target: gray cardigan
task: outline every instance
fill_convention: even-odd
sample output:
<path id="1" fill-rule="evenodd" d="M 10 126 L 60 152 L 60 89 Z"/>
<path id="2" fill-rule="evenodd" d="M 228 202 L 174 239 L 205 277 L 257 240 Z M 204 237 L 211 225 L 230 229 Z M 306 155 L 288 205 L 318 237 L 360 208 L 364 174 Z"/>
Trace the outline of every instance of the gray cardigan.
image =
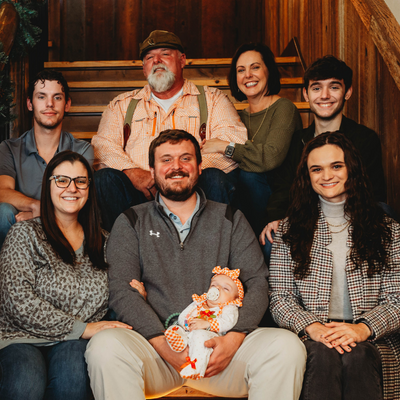
<path id="1" fill-rule="evenodd" d="M 117 218 L 112 230 L 107 247 L 107 259 L 109 263 L 110 306 L 117 314 L 117 318 L 130 325 L 147 339 L 162 335 L 164 330 L 163 323 L 172 313 L 180 313 L 192 300 L 192 294 L 202 294 L 208 290 L 214 266 L 218 266 L 241 270 L 239 277 L 243 283 L 245 290 L 244 302 L 234 331 L 247 332 L 254 330 L 264 314 L 268 304 L 268 272 L 259 245 L 251 228 L 241 212 L 233 210 L 226 205 L 206 200 L 204 194 L 199 191 L 201 198 L 200 207 L 193 218 L 190 232 L 183 243 L 180 242 L 178 232 L 159 203 L 155 201 L 133 207 Z M 143 282 L 148 294 L 146 302 L 136 290 L 130 287 L 129 283 L 133 278 Z"/>

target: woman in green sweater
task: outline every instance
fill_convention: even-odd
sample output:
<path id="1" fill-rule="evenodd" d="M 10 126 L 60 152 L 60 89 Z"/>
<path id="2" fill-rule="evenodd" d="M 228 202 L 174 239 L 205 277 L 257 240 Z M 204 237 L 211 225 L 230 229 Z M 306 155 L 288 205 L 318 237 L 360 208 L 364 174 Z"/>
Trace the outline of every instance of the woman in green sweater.
<path id="1" fill-rule="evenodd" d="M 248 132 L 248 139 L 245 144 L 231 143 L 218 139 L 211 139 L 203 143 L 202 150 L 203 154 L 215 152 L 223 153 L 239 164 L 239 185 L 237 190 L 239 206 L 249 221 L 257 236 L 261 232 L 265 208 L 270 195 L 274 175 L 273 171 L 282 164 L 288 151 L 292 135 L 297 130 L 302 129 L 302 122 L 298 111 L 294 104 L 287 99 L 278 96 L 281 87 L 280 80 L 280 74 L 272 52 L 266 45 L 253 43 L 243 45 L 238 48 L 232 60 L 231 67 L 228 79 L 232 95 L 239 101 L 247 100 L 249 104 L 247 108 L 239 112 L 240 118 L 247 128 Z"/>

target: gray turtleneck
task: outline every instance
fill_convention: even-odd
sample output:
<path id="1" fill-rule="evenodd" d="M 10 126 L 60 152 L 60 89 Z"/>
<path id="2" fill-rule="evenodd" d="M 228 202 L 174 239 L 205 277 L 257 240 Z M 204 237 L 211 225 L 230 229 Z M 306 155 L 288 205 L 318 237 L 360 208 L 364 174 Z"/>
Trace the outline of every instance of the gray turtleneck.
<path id="1" fill-rule="evenodd" d="M 348 233 L 348 227 L 343 230 L 347 221 L 344 215 L 344 207 L 345 201 L 338 203 L 328 202 L 320 197 L 321 208 L 330 230 L 332 233 L 332 242 L 326 247 L 332 252 L 333 262 L 333 267 L 332 284 L 328 319 L 341 319 L 352 320 L 353 316 L 349 296 L 345 269 L 346 263 L 346 259 L 349 249 L 347 245 Z"/>

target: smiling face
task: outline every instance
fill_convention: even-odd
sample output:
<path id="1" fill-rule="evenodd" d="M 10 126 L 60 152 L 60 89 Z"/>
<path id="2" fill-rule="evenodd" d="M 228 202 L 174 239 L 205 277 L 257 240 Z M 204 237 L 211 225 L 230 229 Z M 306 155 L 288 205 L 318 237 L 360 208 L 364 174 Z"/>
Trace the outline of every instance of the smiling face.
<path id="1" fill-rule="evenodd" d="M 307 164 L 311 182 L 314 191 L 321 196 L 324 200 L 335 203 L 343 201 L 346 199 L 346 192 L 345 185 L 348 178 L 348 172 L 344 160 L 344 153 L 341 148 L 335 145 L 328 144 L 311 151 L 308 157 Z"/>
<path id="2" fill-rule="evenodd" d="M 58 188 L 54 179 L 51 182 L 50 193 L 52 202 L 54 206 L 54 212 L 57 219 L 63 219 L 73 217 L 77 219 L 79 212 L 84 206 L 88 198 L 89 192 L 89 188 L 83 189 L 77 189 L 73 180 L 67 188 Z M 53 171 L 52 175 L 63 175 L 71 178 L 80 177 L 84 177 L 88 178 L 88 174 L 86 168 L 81 162 L 77 161 L 73 163 L 66 161 L 56 167 Z"/>
<path id="3" fill-rule="evenodd" d="M 318 117 L 325 120 L 333 120 L 336 116 L 341 115 L 344 107 L 345 101 L 349 99 L 352 93 L 352 86 L 345 92 L 345 85 L 343 79 L 330 78 L 332 79 L 320 80 L 314 81 L 310 79 L 308 90 L 303 89 L 303 93 L 305 100 L 309 102 L 311 111 Z"/>
<path id="4" fill-rule="evenodd" d="M 201 174 L 201 164 L 198 166 L 194 146 L 189 140 L 183 140 L 177 143 L 166 142 L 157 147 L 154 154 L 154 168 L 151 168 L 151 173 L 157 188 L 161 195 L 166 198 L 173 201 L 185 201 L 194 194 L 199 175 Z"/>
<path id="5" fill-rule="evenodd" d="M 206 300 L 209 307 L 217 306 L 219 302 L 220 303 L 225 303 L 234 300 L 239 297 L 238 289 L 236 283 L 229 277 L 225 275 L 215 275 L 211 281 L 210 288 L 215 287 L 219 290 L 219 295 L 218 299 L 213 301 L 211 300 Z"/>
<path id="6" fill-rule="evenodd" d="M 35 127 L 39 127 L 47 129 L 53 129 L 59 126 L 62 122 L 65 112 L 69 111 L 71 103 L 71 100 L 66 101 L 64 92 L 61 84 L 56 81 L 45 80 L 43 84 L 39 79 L 35 86 L 32 99 L 27 99 L 27 108 L 34 113 L 34 123 Z"/>
<path id="7" fill-rule="evenodd" d="M 186 56 L 175 49 L 165 48 L 157 48 L 149 51 L 143 58 L 143 73 L 151 86 L 155 92 L 159 93 L 182 86 L 183 82 L 183 71 L 186 61 Z M 163 82 L 163 85 L 159 86 L 158 87 L 157 82 Z M 169 83 L 167 85 L 164 81 Z"/>
<path id="8" fill-rule="evenodd" d="M 246 96 L 248 98 L 260 96 L 264 96 L 268 90 L 268 81 L 269 73 L 260 53 L 256 51 L 252 50 L 243 53 L 238 59 L 236 66 L 237 86 Z"/>

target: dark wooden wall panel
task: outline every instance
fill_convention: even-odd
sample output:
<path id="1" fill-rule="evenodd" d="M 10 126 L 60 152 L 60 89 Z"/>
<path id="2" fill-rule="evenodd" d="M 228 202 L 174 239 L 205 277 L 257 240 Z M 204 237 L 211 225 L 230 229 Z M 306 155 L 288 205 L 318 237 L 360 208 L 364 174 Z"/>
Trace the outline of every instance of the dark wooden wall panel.
<path id="1" fill-rule="evenodd" d="M 116 0 L 115 15 L 115 40 L 114 47 L 116 54 L 121 55 L 122 59 L 139 59 L 139 49 L 138 44 L 142 37 L 141 30 L 140 17 L 142 14 L 142 2 L 139 0 L 132 0 L 128 1 L 124 0 Z"/>
<path id="2" fill-rule="evenodd" d="M 139 43 L 145 39 L 151 31 L 158 29 L 173 31 L 180 37 L 189 58 L 231 57 L 238 46 L 246 41 L 262 41 L 265 33 L 263 14 L 264 0 L 109 0 L 49 0 L 49 11 L 51 18 L 49 25 L 49 38 L 53 43 L 49 56 L 49 61 L 66 61 L 123 60 L 138 59 Z"/>
<path id="3" fill-rule="evenodd" d="M 229 53 L 231 57 L 235 50 L 235 41 L 236 35 L 232 36 L 235 30 L 235 0 L 226 0 L 222 1 L 208 0 L 202 0 L 202 18 L 203 24 L 201 33 L 202 41 L 202 53 L 206 54 L 210 51 L 210 57 L 226 57 Z"/>
<path id="4" fill-rule="evenodd" d="M 383 163 L 387 184 L 388 202 L 396 211 L 400 216 L 400 126 L 400 92 L 397 88 L 392 78 L 386 65 L 379 54 L 379 67 L 378 71 L 379 75 L 378 96 L 378 112 L 380 116 L 380 134 L 383 151 Z"/>
<path id="5" fill-rule="evenodd" d="M 85 34 L 86 56 L 87 59 L 97 60 L 102 58 L 106 60 L 111 59 L 114 57 L 116 47 L 115 44 L 115 27 L 116 23 L 115 16 L 115 0 L 98 0 L 94 1 L 86 1 L 85 13 L 86 27 Z"/>
<path id="6" fill-rule="evenodd" d="M 188 1 L 186 0 L 176 0 L 176 23 L 173 29 L 174 32 L 176 32 L 183 42 L 184 47 L 188 58 L 203 58 L 202 39 L 201 34 L 203 22 L 202 5 L 202 0 L 196 0 Z M 142 33 L 144 38 L 150 33 L 147 31 Z M 158 29 L 157 27 L 153 29 Z"/>
<path id="7" fill-rule="evenodd" d="M 238 46 L 244 43 L 251 42 L 262 42 L 264 38 L 266 29 L 267 29 L 264 19 L 264 10 L 265 6 L 264 1 L 260 0 L 256 1 L 242 1 L 236 1 L 236 8 L 234 18 L 235 18 L 236 36 L 235 41 Z"/>
<path id="8" fill-rule="evenodd" d="M 146 38 L 150 32 L 156 29 L 171 31 L 175 31 L 176 3 L 174 0 L 165 1 L 155 0 L 146 0 L 142 2 L 142 21 L 140 21 L 140 17 L 137 17 L 135 22 L 142 25 L 142 38 Z"/>
<path id="9" fill-rule="evenodd" d="M 345 0 L 344 43 L 344 58 L 346 62 L 353 70 L 354 75 L 353 80 L 354 93 L 347 106 L 346 115 L 351 118 L 375 130 L 380 137 L 382 148 L 383 165 L 386 179 L 388 199 L 388 203 L 400 214 L 400 176 L 399 172 L 400 144 L 400 125 L 399 121 L 400 111 L 400 93 L 387 67 L 350 0 Z"/>
<path id="10" fill-rule="evenodd" d="M 271 49 L 275 55 L 280 55 L 293 37 L 297 37 L 299 41 L 301 50 L 307 65 L 314 61 L 317 58 L 325 54 L 337 54 L 339 47 L 338 26 L 339 28 L 339 0 L 326 1 L 322 0 L 265 0 L 265 9 L 264 13 L 265 23 L 265 31 L 264 38 L 265 42 Z"/>

